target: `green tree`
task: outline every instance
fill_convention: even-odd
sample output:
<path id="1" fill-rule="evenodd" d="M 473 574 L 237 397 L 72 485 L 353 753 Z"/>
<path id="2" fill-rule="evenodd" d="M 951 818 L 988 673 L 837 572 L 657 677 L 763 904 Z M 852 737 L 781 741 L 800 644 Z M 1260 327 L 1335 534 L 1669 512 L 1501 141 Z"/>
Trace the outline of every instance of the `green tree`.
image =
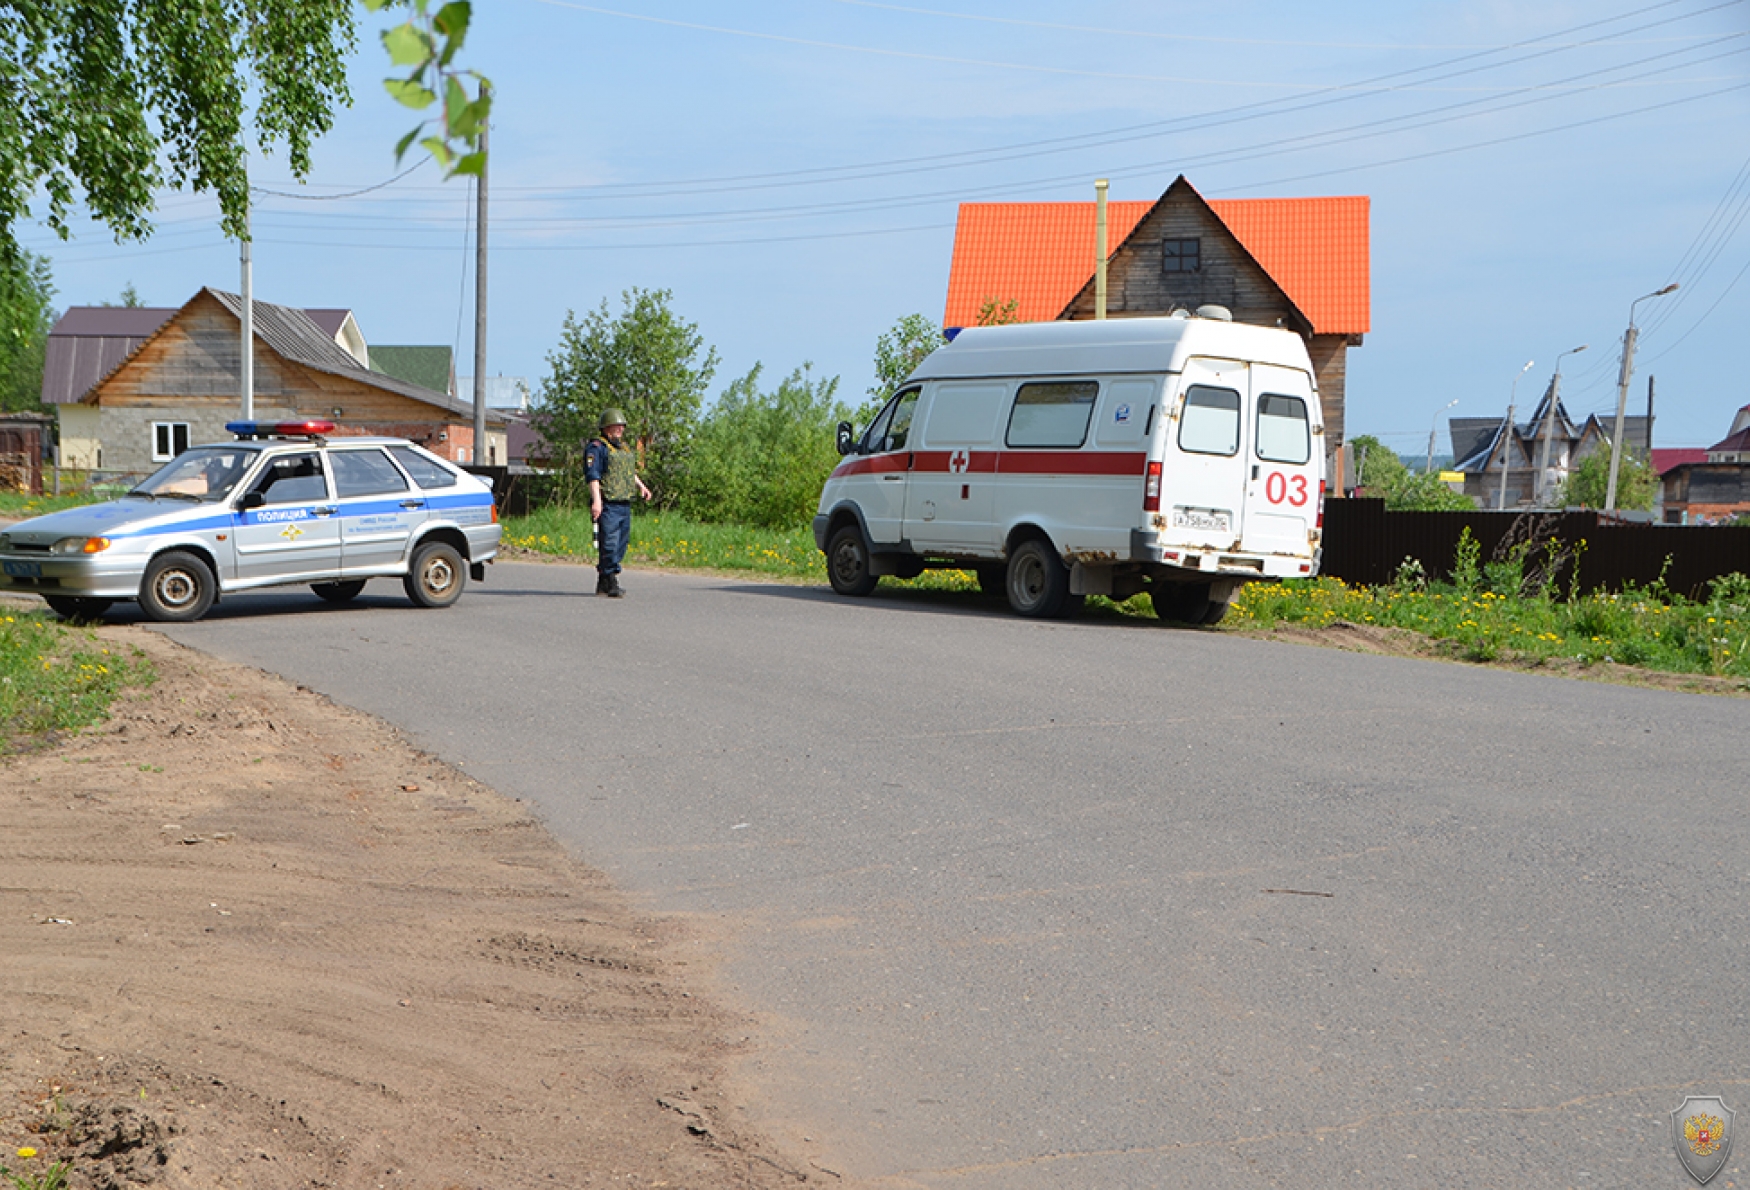
<path id="1" fill-rule="evenodd" d="M 867 391 L 867 402 L 857 413 L 856 420 L 861 425 L 872 419 L 882 405 L 926 356 L 946 343 L 941 328 L 926 316 L 920 313 L 903 316 L 877 339 L 874 360 L 875 381 Z"/>
<path id="2" fill-rule="evenodd" d="M 69 215 L 80 205 L 124 242 L 148 237 L 155 190 L 168 186 L 216 194 L 226 235 L 246 235 L 248 123 L 252 110 L 255 145 L 264 155 L 283 145 L 293 175 L 307 177 L 313 142 L 332 127 L 337 108 L 350 103 L 344 64 L 357 39 L 352 0 L 205 0 L 201 3 L 159 3 L 152 0 L 15 0 L 0 6 L 0 268 L 29 271 L 16 236 L 40 196 L 42 218 L 63 239 L 70 238 Z M 383 36 L 392 62 L 413 72 L 388 84 L 396 99 L 420 109 L 433 85 L 444 97 L 437 132 L 422 143 L 451 172 L 478 170 L 477 138 L 488 100 L 468 98 L 453 59 L 466 33 L 470 9 L 466 2 L 452 2 L 429 14 L 429 0 L 366 0 L 371 9 L 406 8 L 410 18 Z"/>
<path id="3" fill-rule="evenodd" d="M 1021 322 L 1018 299 L 1011 298 L 1003 302 L 994 297 L 986 297 L 981 303 L 975 322 L 977 326 L 988 326 L 1009 325 Z"/>
<path id="4" fill-rule="evenodd" d="M 1412 472 L 1396 454 L 1371 435 L 1361 435 L 1349 440 L 1360 471 L 1361 486 L 1365 495 L 1383 498 L 1390 511 L 1472 510 L 1475 502 L 1461 493 L 1453 491 L 1432 475 Z"/>
<path id="5" fill-rule="evenodd" d="M 627 436 L 639 449 L 641 470 L 661 506 L 675 499 L 704 394 L 719 362 L 715 348 L 706 348 L 696 325 L 682 320 L 671 309 L 672 292 L 631 288 L 622 294 L 623 312 L 612 316 L 607 300 L 580 320 L 571 311 L 566 314 L 558 347 L 546 358 L 552 373 L 542 382 L 534 424 L 555 451 L 555 465 L 574 480 L 581 475 L 583 447 L 596 435 L 601 411 L 614 406 L 628 417 Z"/>
<path id="6" fill-rule="evenodd" d="M 146 304 L 131 281 L 125 284 L 123 291 L 116 302 L 104 302 L 99 304 L 105 307 L 140 308 Z"/>
<path id="7" fill-rule="evenodd" d="M 1557 490 L 1555 500 L 1558 506 L 1603 509 L 1608 492 L 1610 453 L 1609 449 L 1600 449 L 1582 458 L 1570 468 L 1567 477 Z M 1658 478 L 1649 463 L 1630 452 L 1625 451 L 1619 465 L 1616 505 L 1618 509 L 1647 511 L 1652 509 L 1658 489 Z"/>
<path id="8" fill-rule="evenodd" d="M 418 112 L 438 105 L 438 116 L 422 121 L 397 144 L 396 154 L 398 162 L 416 139 L 444 169 L 447 176 L 481 173 L 486 159 L 479 140 L 490 111 L 490 81 L 477 72 L 456 67 L 453 60 L 464 44 L 472 13 L 468 0 L 452 0 L 432 12 L 429 0 L 363 0 L 373 13 L 388 7 L 407 7 L 409 18 L 381 35 L 393 65 L 410 68 L 407 77 L 385 80 L 385 88 L 395 100 Z M 468 94 L 468 81 L 473 82 L 474 94 Z M 422 138 L 421 133 L 434 126 L 434 130 Z"/>
<path id="9" fill-rule="evenodd" d="M 695 519 L 789 529 L 807 525 L 817 506 L 822 484 L 839 461 L 835 443 L 835 425 L 849 416 L 848 408 L 836 399 L 838 378 L 815 378 L 806 362 L 769 393 L 759 390 L 760 364 L 729 385 L 702 421 L 695 436 L 687 478 L 678 506 Z"/>
<path id="10" fill-rule="evenodd" d="M 40 410 L 46 338 L 57 316 L 51 304 L 55 291 L 47 258 L 22 251 L 18 268 L 0 271 L 0 411 L 15 412 Z"/>

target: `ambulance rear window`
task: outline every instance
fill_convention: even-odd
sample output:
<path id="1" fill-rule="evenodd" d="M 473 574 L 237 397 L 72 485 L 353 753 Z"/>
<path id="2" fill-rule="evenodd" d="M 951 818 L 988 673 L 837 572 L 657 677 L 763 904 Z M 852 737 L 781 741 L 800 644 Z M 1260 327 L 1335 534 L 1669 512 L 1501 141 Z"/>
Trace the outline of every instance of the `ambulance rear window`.
<path id="1" fill-rule="evenodd" d="M 1240 396 L 1235 390 L 1195 384 L 1187 390 L 1179 430 L 1179 447 L 1186 452 L 1231 456 L 1237 454 L 1240 434 Z"/>
<path id="2" fill-rule="evenodd" d="M 1079 448 L 1085 442 L 1099 387 L 1097 381 L 1023 384 L 1018 390 L 1007 429 L 1006 444 L 1011 447 L 1059 448 Z"/>
<path id="3" fill-rule="evenodd" d="M 1310 460 L 1310 435 L 1306 403 L 1302 398 L 1275 394 L 1266 394 L 1259 397 L 1256 448 L 1259 459 L 1290 464 L 1304 464 Z"/>

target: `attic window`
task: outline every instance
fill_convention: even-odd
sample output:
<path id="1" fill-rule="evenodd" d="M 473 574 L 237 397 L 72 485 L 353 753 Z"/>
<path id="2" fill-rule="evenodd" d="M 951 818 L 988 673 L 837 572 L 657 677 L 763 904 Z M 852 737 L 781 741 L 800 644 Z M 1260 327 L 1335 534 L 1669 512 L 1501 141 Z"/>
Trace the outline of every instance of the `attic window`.
<path id="1" fill-rule="evenodd" d="M 1200 241 L 1194 237 L 1187 239 L 1166 239 L 1162 241 L 1162 270 L 1164 274 L 1177 274 L 1196 273 L 1200 271 Z"/>

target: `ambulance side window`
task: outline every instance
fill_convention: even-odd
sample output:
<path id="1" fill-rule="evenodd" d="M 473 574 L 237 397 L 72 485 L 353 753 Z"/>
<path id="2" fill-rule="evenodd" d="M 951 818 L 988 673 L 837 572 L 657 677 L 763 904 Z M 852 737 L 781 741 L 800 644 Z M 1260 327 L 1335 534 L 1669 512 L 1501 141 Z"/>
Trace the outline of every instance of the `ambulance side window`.
<path id="1" fill-rule="evenodd" d="M 1080 448 L 1085 442 L 1099 387 L 1096 381 L 1023 384 L 1018 390 L 1010 417 L 1005 441 L 1009 447 L 1063 448 Z"/>
<path id="2" fill-rule="evenodd" d="M 919 388 L 913 388 L 896 395 L 887 405 L 865 433 L 862 444 L 862 453 L 869 454 L 890 452 L 906 449 L 920 392 Z"/>
<path id="3" fill-rule="evenodd" d="M 1240 434 L 1240 395 L 1233 390 L 1193 384 L 1186 392 L 1179 430 L 1179 447 L 1186 452 L 1230 456 L 1237 454 Z"/>
<path id="4" fill-rule="evenodd" d="M 1256 452 L 1261 460 L 1292 464 L 1304 464 L 1310 460 L 1310 434 L 1306 403 L 1302 398 L 1275 394 L 1265 394 L 1259 398 Z"/>

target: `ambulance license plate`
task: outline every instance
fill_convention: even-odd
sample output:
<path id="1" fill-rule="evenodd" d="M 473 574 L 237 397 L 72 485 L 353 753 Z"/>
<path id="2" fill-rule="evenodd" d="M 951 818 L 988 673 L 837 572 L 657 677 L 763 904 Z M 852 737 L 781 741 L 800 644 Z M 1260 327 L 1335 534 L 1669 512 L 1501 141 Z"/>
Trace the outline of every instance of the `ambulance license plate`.
<path id="1" fill-rule="evenodd" d="M 4 573 L 9 576 L 16 577 L 42 577 L 41 564 L 33 561 L 5 561 L 4 566 Z"/>
<path id="2" fill-rule="evenodd" d="M 1227 533 L 1231 531 L 1231 518 L 1228 511 L 1175 506 L 1173 510 L 1173 526 L 1179 528 Z"/>

